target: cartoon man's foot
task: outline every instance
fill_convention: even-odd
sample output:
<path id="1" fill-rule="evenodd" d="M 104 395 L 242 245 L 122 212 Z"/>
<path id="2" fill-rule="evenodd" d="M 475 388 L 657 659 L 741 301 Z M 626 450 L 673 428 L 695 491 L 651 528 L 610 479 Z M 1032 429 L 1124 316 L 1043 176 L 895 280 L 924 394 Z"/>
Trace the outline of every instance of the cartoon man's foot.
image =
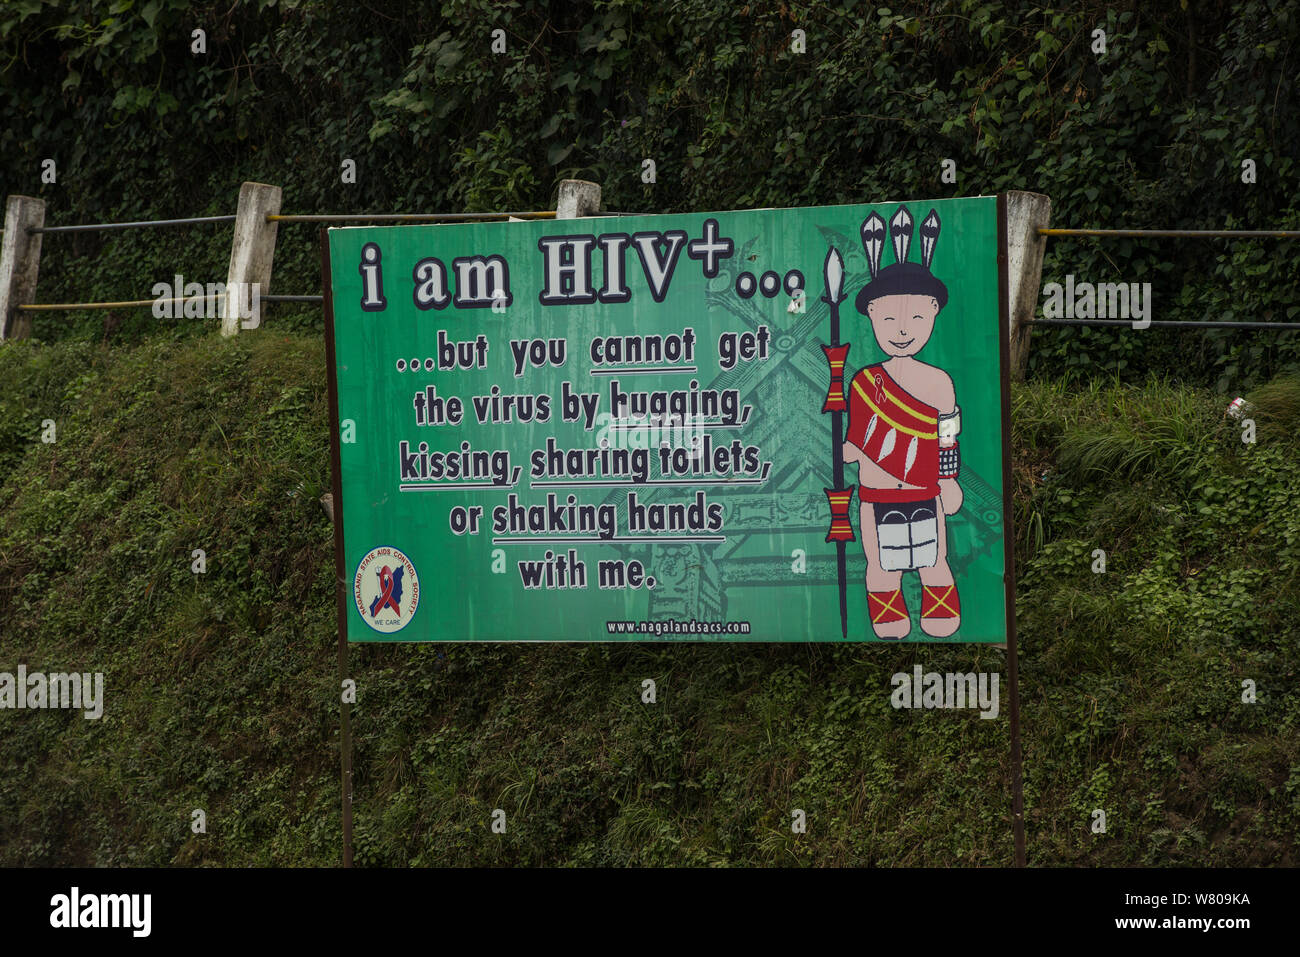
<path id="1" fill-rule="evenodd" d="M 896 640 L 906 637 L 910 630 L 911 624 L 901 589 L 897 588 L 891 591 L 868 591 L 868 608 L 874 632 L 879 639 Z"/>
<path id="2" fill-rule="evenodd" d="M 921 630 L 933 637 L 948 637 L 955 633 L 960 625 L 960 606 L 955 583 L 940 585 L 927 585 L 922 583 L 922 594 Z"/>

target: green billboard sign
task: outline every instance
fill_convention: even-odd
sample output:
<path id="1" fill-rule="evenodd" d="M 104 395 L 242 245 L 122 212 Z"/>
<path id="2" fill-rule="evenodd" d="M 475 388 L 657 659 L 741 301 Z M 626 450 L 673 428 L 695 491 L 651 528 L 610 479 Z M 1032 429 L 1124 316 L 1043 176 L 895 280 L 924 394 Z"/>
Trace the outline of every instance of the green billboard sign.
<path id="1" fill-rule="evenodd" d="M 1003 642 L 1007 636 L 1004 307 L 999 201 L 989 197 L 854 206 L 453 225 L 330 229 L 326 269 L 340 577 L 346 582 L 346 631 L 350 641 L 662 640 Z"/>

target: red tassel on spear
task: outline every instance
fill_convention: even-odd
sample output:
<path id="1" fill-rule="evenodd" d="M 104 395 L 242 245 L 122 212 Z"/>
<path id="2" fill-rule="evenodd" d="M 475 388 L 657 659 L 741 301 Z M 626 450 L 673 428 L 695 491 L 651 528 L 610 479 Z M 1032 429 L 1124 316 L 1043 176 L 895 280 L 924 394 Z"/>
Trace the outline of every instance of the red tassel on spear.
<path id="1" fill-rule="evenodd" d="M 844 484 L 843 433 L 843 415 L 847 406 L 844 391 L 844 371 L 850 344 L 840 344 L 839 305 L 844 300 L 843 289 L 844 270 L 842 258 L 835 248 L 830 247 L 824 265 L 825 293 L 821 298 L 829 307 L 831 344 L 822 346 L 830 368 L 830 382 L 827 398 L 822 411 L 832 413 L 831 444 L 834 488 L 825 489 L 831 513 L 831 524 L 825 541 L 836 543 L 838 578 L 842 632 L 846 640 L 848 632 L 846 543 L 855 540 L 849 513 L 853 491 Z"/>

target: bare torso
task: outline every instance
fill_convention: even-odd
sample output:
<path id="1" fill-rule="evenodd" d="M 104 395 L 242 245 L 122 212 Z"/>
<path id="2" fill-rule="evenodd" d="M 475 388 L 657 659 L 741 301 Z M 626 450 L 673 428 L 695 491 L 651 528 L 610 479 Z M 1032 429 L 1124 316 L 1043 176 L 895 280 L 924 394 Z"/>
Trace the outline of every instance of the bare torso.
<path id="1" fill-rule="evenodd" d="M 942 370 L 909 356 L 891 358 L 882 363 L 883 367 L 891 377 L 911 395 L 936 409 L 941 414 L 951 413 L 955 407 L 955 396 L 951 378 Z"/>

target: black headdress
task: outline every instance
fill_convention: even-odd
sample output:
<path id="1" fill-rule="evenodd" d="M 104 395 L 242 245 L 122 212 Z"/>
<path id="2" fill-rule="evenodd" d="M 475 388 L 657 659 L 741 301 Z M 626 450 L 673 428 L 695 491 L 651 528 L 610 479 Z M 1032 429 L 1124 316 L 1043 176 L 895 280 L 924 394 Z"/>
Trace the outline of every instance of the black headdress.
<path id="1" fill-rule="evenodd" d="M 862 243 L 867 257 L 871 279 L 856 296 L 855 305 L 860 314 L 866 315 L 870 301 L 889 295 L 927 295 L 936 299 L 941 310 L 948 301 L 947 287 L 930 272 L 940 228 L 940 220 L 933 208 L 920 226 L 922 263 L 918 264 L 906 261 L 913 232 L 913 218 L 905 207 L 901 205 L 890 220 L 889 231 L 895 254 L 895 263 L 882 269 L 880 264 L 885 242 L 886 225 L 883 219 L 874 211 L 861 226 Z"/>

